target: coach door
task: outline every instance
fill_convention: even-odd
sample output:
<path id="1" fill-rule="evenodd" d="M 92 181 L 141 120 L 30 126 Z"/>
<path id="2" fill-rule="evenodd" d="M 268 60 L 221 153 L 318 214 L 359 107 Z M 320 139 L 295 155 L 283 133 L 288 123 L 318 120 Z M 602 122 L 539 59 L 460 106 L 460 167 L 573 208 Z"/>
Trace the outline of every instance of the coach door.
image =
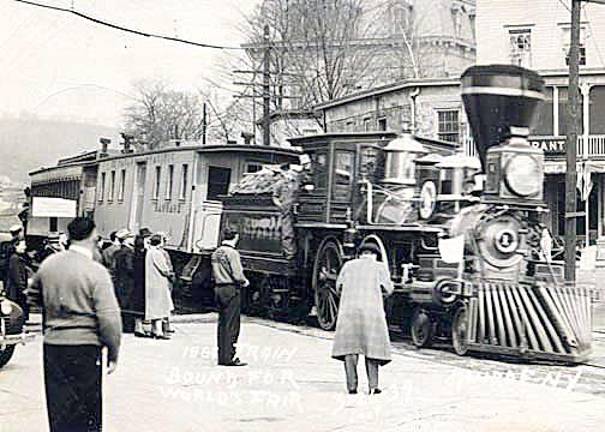
<path id="1" fill-rule="evenodd" d="M 136 176 L 134 184 L 133 203 L 132 201 L 130 226 L 133 230 L 137 231 L 141 228 L 142 224 L 143 211 L 145 200 L 146 170 L 146 162 L 141 162 L 136 164 Z"/>

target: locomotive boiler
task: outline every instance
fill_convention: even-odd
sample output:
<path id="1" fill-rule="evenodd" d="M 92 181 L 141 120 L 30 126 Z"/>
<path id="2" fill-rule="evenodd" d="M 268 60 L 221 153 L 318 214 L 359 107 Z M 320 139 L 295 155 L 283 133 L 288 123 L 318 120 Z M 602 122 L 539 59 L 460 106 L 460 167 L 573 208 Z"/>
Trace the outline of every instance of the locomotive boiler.
<path id="1" fill-rule="evenodd" d="M 537 73 L 514 66 L 473 66 L 462 75 L 462 96 L 476 144 L 479 159 L 461 155 L 455 145 L 416 137 L 408 133 L 336 133 L 291 139 L 293 145 L 301 147 L 310 162 L 307 168 L 293 172 L 263 171 L 249 175 L 246 185 L 224 199 L 223 224 L 235 226 L 242 234 L 242 260 L 253 282 L 245 303 L 282 315 L 313 311 L 322 329 L 334 329 L 338 310 L 336 277 L 343 263 L 354 256 L 361 242 L 374 242 L 381 250 L 384 263 L 389 268 L 396 290 L 387 303 L 388 324 L 404 326 L 418 347 L 428 346 L 435 337 L 450 340 L 457 354 L 479 351 L 529 358 L 579 362 L 589 356 L 591 341 L 591 307 L 588 289 L 564 286 L 561 263 L 552 262 L 541 249 L 543 213 L 548 212 L 543 201 L 544 155 L 529 145 L 527 139 L 534 111 L 543 98 L 543 81 Z M 291 177 L 288 209 L 275 204 L 286 177 Z M 284 252 L 284 241 L 294 242 L 296 252 L 287 256 Z M 255 178 L 266 187 L 254 189 Z"/>

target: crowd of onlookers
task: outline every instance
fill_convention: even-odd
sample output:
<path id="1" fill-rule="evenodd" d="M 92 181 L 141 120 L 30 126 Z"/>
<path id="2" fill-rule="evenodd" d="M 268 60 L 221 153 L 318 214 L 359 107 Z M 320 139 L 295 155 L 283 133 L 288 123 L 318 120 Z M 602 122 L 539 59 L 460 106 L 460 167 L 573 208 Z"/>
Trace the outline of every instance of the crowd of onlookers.
<path id="1" fill-rule="evenodd" d="M 175 276 L 170 256 L 164 248 L 168 237 L 163 233 L 153 233 L 147 228 L 142 228 L 136 234 L 126 229 L 121 229 L 110 234 L 108 240 L 98 237 L 96 247 L 93 251 L 93 260 L 105 266 L 111 275 L 116 297 L 120 307 L 125 328 L 133 330 L 136 337 L 152 337 L 158 339 L 167 339 L 173 331 L 170 326 L 170 315 L 174 308 L 172 297 L 172 287 Z M 52 233 L 44 241 L 38 250 L 28 250 L 22 227 L 18 224 L 10 229 L 12 239 L 5 252 L 6 260 L 5 276 L 3 282 L 7 297 L 18 303 L 24 311 L 25 320 L 29 320 L 29 309 L 24 292 L 28 288 L 28 283 L 40 265 L 50 256 L 69 249 L 70 241 L 66 234 Z"/>

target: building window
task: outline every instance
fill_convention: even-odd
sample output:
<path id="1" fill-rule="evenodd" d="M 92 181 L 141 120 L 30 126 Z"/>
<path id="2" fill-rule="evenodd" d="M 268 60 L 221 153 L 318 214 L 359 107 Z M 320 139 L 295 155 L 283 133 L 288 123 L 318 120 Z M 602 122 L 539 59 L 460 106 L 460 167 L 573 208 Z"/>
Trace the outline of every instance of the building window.
<path id="1" fill-rule="evenodd" d="M 166 194 L 165 199 L 167 200 L 171 200 L 172 198 L 173 189 L 174 177 L 174 165 L 169 165 L 168 168 L 168 178 L 166 188 Z"/>
<path id="2" fill-rule="evenodd" d="M 208 176 L 208 183 L 207 200 L 218 200 L 221 195 L 225 195 L 228 193 L 231 173 L 231 169 L 227 168 L 216 167 L 210 166 Z"/>
<path id="3" fill-rule="evenodd" d="M 460 131 L 459 110 L 455 109 L 456 110 L 445 110 L 437 112 L 438 116 L 438 139 L 443 141 L 450 142 L 458 143 L 460 138 Z"/>
<path id="4" fill-rule="evenodd" d="M 570 25 L 566 24 L 562 29 L 562 40 L 563 52 L 565 60 L 565 63 L 568 67 L 569 63 L 569 60 L 571 36 L 571 29 Z M 584 27 L 581 27 L 580 30 L 579 53 L 579 65 L 583 66 L 586 65 L 586 46 L 585 42 L 586 36 L 586 31 Z"/>
<path id="5" fill-rule="evenodd" d="M 535 119 L 530 130 L 530 135 L 547 136 L 551 136 L 554 134 L 553 101 L 553 87 L 547 87 L 544 91 L 545 100 L 537 107 Z"/>
<path id="6" fill-rule="evenodd" d="M 101 183 L 100 188 L 99 199 L 97 199 L 101 202 L 104 200 L 106 183 L 106 174 L 104 171 L 101 175 Z"/>
<path id="7" fill-rule="evenodd" d="M 159 199 L 161 180 L 161 167 L 156 165 L 155 170 L 155 179 L 153 193 L 153 199 Z"/>
<path id="8" fill-rule="evenodd" d="M 386 131 L 387 129 L 387 120 L 384 116 L 383 118 L 379 118 L 377 122 L 379 132 L 380 131 Z"/>
<path id="9" fill-rule="evenodd" d="M 364 118 L 363 122 L 364 126 L 364 131 L 366 131 L 367 132 L 372 130 L 372 118 L 371 118 L 367 117 L 369 118 Z"/>
<path id="10" fill-rule="evenodd" d="M 181 173 L 181 177 L 180 194 L 179 199 L 184 200 L 185 200 L 187 196 L 188 184 L 188 178 L 189 174 L 188 169 L 188 164 L 183 164 L 182 167 Z"/>
<path id="11" fill-rule="evenodd" d="M 605 135 L 605 86 L 595 86 L 591 88 L 590 93 L 589 119 L 590 123 L 590 134 L 594 134 Z"/>
<path id="12" fill-rule="evenodd" d="M 558 103 L 559 121 L 559 136 L 563 136 L 567 134 L 568 128 L 570 121 L 568 110 L 569 103 L 568 98 L 568 89 L 565 87 L 560 87 L 558 93 L 559 105 Z M 583 97 L 580 92 L 579 99 L 579 107 L 578 111 L 579 121 L 580 130 L 578 131 L 581 135 L 584 131 L 583 111 Z"/>
<path id="13" fill-rule="evenodd" d="M 531 29 L 511 29 L 509 32 L 509 47 L 510 59 L 512 64 L 524 67 L 531 67 Z"/>
<path id="14" fill-rule="evenodd" d="M 115 188 L 116 174 L 115 170 L 112 170 L 110 176 L 109 192 L 108 201 L 113 201 L 114 197 Z"/>
<path id="15" fill-rule="evenodd" d="M 118 201 L 122 203 L 124 199 L 125 189 L 126 169 L 122 169 L 120 175 L 120 179 L 118 193 Z"/>
<path id="16" fill-rule="evenodd" d="M 259 163 L 247 163 L 246 165 L 245 172 L 248 173 L 254 173 L 260 171 L 263 167 L 263 165 Z"/>

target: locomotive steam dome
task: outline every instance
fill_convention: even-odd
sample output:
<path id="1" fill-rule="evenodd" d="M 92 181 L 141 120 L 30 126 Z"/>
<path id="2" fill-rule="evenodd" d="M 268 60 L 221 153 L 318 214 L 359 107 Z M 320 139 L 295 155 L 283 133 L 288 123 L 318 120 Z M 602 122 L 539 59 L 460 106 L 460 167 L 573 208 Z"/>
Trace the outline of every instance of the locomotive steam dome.
<path id="1" fill-rule="evenodd" d="M 427 150 L 419 142 L 415 140 L 412 134 L 408 132 L 404 132 L 398 137 L 392 141 L 383 149 L 386 154 L 385 173 L 385 177 L 383 183 L 412 186 L 416 185 L 415 166 L 415 160 L 420 157 L 427 154 Z"/>
<path id="2" fill-rule="evenodd" d="M 511 130 L 522 128 L 528 130 L 532 122 L 538 105 L 544 98 L 544 81 L 536 72 L 513 65 L 492 65 L 488 66 L 472 66 L 462 74 L 462 97 L 473 135 L 475 143 L 483 167 L 485 170 L 486 155 L 489 148 L 500 144 L 511 135 Z"/>

